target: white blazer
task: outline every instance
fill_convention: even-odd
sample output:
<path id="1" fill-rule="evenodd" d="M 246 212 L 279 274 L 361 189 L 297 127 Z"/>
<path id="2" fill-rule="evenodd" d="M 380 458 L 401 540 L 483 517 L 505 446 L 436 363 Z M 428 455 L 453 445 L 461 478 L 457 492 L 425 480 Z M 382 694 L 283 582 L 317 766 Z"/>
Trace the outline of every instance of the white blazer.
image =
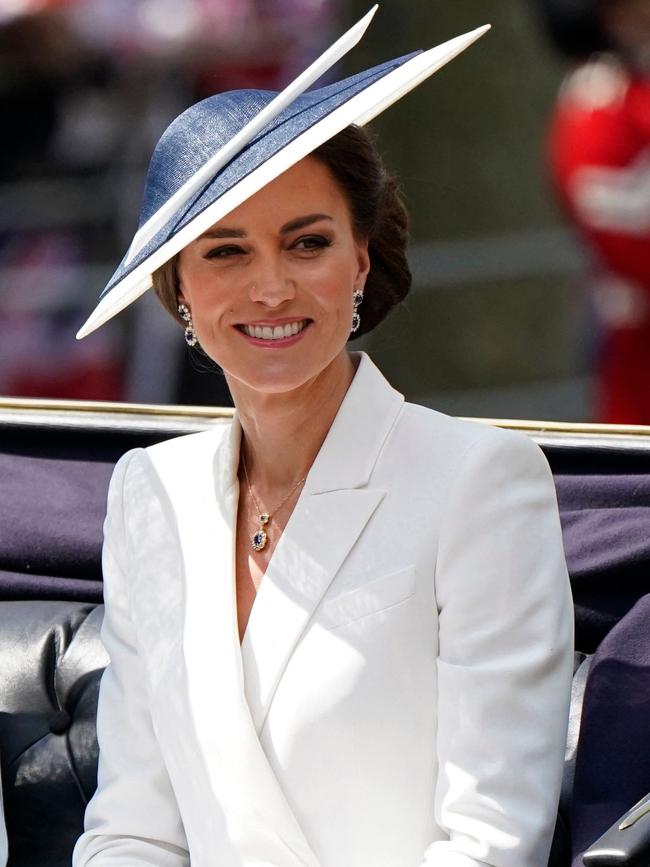
<path id="1" fill-rule="evenodd" d="M 101 685 L 98 722 L 100 753 L 98 789 L 86 812 L 86 830 L 75 849 L 74 866 L 182 867 L 364 867 L 542 867 L 546 864 L 560 787 L 572 665 L 572 609 L 552 477 L 540 450 L 525 436 L 454 419 L 405 402 L 364 355 L 358 371 L 313 467 L 260 587 L 241 648 L 237 632 L 234 568 L 240 426 L 238 422 L 129 453 L 117 465 L 110 488 L 104 554 L 106 612 L 102 634 L 111 660 Z"/>

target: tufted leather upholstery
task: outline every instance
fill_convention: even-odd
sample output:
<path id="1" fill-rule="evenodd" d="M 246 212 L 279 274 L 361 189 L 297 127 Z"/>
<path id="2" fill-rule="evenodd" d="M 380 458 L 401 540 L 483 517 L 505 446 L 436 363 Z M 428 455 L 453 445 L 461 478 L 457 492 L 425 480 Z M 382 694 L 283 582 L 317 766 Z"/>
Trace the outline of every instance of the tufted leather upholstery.
<path id="1" fill-rule="evenodd" d="M 15 867 L 69 867 L 72 848 L 81 831 L 85 806 L 96 786 L 97 748 L 95 718 L 99 681 L 107 658 L 98 636 L 104 607 L 73 602 L 51 601 L 0 602 L 0 753 L 2 757 L 5 813 L 9 842 L 9 865 Z"/>

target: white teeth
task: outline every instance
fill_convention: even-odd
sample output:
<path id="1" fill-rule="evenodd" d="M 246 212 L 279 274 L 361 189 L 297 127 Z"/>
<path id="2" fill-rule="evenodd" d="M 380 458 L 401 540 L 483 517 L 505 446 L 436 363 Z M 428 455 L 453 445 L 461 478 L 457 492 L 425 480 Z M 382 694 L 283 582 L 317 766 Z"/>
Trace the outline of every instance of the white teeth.
<path id="1" fill-rule="evenodd" d="M 257 339 L 272 340 L 276 340 L 290 337 L 297 334 L 302 331 L 306 324 L 305 320 L 285 324 L 284 326 L 263 326 L 243 325 L 242 330 L 249 336 Z"/>

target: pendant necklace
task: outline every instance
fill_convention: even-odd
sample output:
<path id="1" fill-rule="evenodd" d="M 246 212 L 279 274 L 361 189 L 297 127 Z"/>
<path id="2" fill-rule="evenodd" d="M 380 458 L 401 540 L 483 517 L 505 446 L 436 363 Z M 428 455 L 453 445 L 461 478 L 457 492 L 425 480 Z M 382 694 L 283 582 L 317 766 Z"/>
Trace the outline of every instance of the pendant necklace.
<path id="1" fill-rule="evenodd" d="M 262 509 L 252 489 L 248 473 L 245 457 L 242 452 L 242 461 L 249 494 L 254 504 L 257 511 L 257 519 L 259 526 L 257 530 L 251 538 L 251 546 L 254 551 L 259 552 L 265 548 L 269 540 L 267 528 L 272 518 L 281 508 L 298 487 L 306 480 L 306 476 L 299 479 L 293 486 L 282 500 L 270 511 L 266 511 Z"/>

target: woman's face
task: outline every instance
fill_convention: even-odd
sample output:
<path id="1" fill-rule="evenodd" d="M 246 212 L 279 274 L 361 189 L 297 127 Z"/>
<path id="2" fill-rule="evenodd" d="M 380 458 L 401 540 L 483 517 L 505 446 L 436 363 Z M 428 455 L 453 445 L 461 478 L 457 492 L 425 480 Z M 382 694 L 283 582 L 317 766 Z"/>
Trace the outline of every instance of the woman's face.
<path id="1" fill-rule="evenodd" d="M 343 193 L 326 166 L 313 156 L 308 156 L 262 189 L 180 252 L 178 264 L 180 300 L 189 305 L 197 338 L 204 351 L 223 368 L 227 376 L 254 389 L 269 393 L 286 392 L 304 385 L 346 358 L 346 343 L 350 333 L 355 289 L 363 289 L 369 266 L 367 243 L 355 238 L 350 211 Z"/>

